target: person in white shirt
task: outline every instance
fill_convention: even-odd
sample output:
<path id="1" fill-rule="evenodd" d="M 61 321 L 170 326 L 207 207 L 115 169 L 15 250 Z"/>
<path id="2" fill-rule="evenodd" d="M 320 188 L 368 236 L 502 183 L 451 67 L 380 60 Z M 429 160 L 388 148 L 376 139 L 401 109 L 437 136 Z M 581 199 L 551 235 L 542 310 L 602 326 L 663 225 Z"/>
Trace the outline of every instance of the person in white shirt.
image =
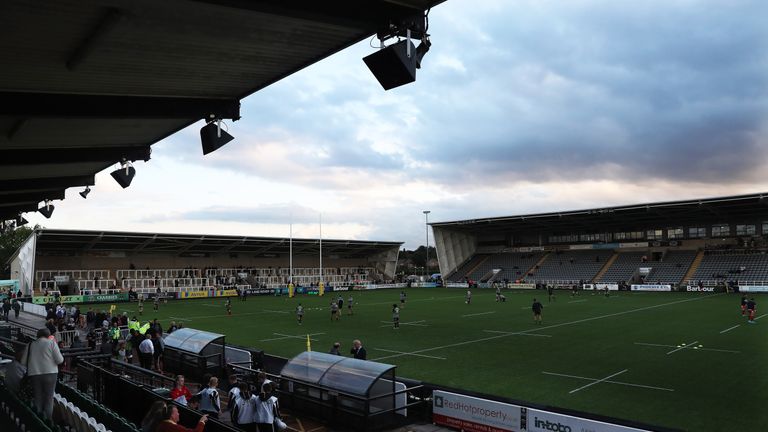
<path id="1" fill-rule="evenodd" d="M 256 406 L 254 419 L 259 432 L 273 432 L 275 429 L 274 423 L 276 417 L 279 418 L 279 414 L 278 401 L 276 397 L 272 395 L 272 385 L 268 383 L 263 385 L 263 391 L 259 395 Z"/>
<path id="2" fill-rule="evenodd" d="M 37 331 L 37 339 L 29 344 L 23 357 L 21 363 L 27 367 L 27 373 L 30 378 L 34 399 L 34 406 L 48 418 L 52 418 L 53 406 L 53 399 L 58 372 L 58 365 L 62 364 L 64 359 L 55 340 L 50 338 L 50 332 L 46 327 Z"/>
<path id="3" fill-rule="evenodd" d="M 235 401 L 229 404 L 233 404 L 232 415 L 232 422 L 246 432 L 257 432 L 257 423 L 255 423 L 256 407 L 260 402 L 256 395 L 251 394 L 246 383 L 240 383 L 238 395 Z"/>
<path id="4" fill-rule="evenodd" d="M 201 395 L 199 410 L 213 418 L 218 419 L 221 411 L 220 404 L 220 397 L 217 389 L 218 383 L 218 377 L 211 377 L 208 384 L 208 387 L 204 389 L 199 393 Z"/>
<path id="5" fill-rule="evenodd" d="M 141 342 L 139 346 L 140 364 L 142 368 L 148 369 L 152 368 L 154 349 L 150 334 L 147 332 L 145 335 L 145 339 Z"/>

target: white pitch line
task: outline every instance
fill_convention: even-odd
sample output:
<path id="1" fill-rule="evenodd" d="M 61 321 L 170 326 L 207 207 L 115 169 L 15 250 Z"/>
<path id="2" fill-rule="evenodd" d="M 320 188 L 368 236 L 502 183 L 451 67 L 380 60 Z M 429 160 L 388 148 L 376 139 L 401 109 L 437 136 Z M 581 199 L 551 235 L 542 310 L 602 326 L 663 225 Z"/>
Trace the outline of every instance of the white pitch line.
<path id="1" fill-rule="evenodd" d="M 673 353 L 681 350 L 687 348 L 685 347 L 693 345 L 695 344 L 699 342 L 700 341 L 695 341 L 687 344 L 683 344 L 680 346 L 666 353 L 666 355 L 669 355 Z"/>
<path id="2" fill-rule="evenodd" d="M 177 321 L 191 321 L 191 319 L 187 319 L 173 316 L 168 317 Z"/>
<path id="3" fill-rule="evenodd" d="M 740 326 L 740 324 L 739 324 L 719 332 L 721 334 L 725 333 L 736 328 Z"/>
<path id="4" fill-rule="evenodd" d="M 756 321 L 768 315 L 768 314 L 764 314 L 760 316 L 756 318 L 755 317 L 755 321 Z"/>
<path id="5" fill-rule="evenodd" d="M 210 307 L 219 308 L 223 306 L 221 305 L 206 304 L 203 304 L 199 306 Z"/>
<path id="6" fill-rule="evenodd" d="M 740 351 L 720 349 L 700 347 L 701 348 L 695 348 L 689 344 L 688 346 L 680 347 L 680 349 L 694 349 L 702 351 L 728 352 L 731 353 L 740 353 Z M 676 345 L 659 344 L 645 343 L 636 342 L 633 344 L 637 345 L 652 346 L 670 348 L 676 348 Z"/>
<path id="7" fill-rule="evenodd" d="M 261 342 L 279 340 L 293 338 L 305 340 L 307 335 L 288 335 L 280 333 L 272 333 L 275 335 L 281 336 L 280 337 L 264 339 L 260 340 Z M 317 341 L 317 339 L 312 338 L 312 336 L 326 334 L 324 333 L 312 333 L 314 334 L 309 334 L 311 342 L 312 341 Z"/>
<path id="8" fill-rule="evenodd" d="M 459 298 L 465 298 L 465 296 L 454 296 L 444 297 L 437 299 L 433 297 L 424 299 L 407 299 L 406 304 L 414 302 L 431 301 L 440 301 Z M 395 301 L 386 301 L 388 302 L 366 303 L 355 303 L 355 306 L 360 306 L 387 305 L 391 305 Z"/>
<path id="9" fill-rule="evenodd" d="M 396 353 L 404 355 L 411 355 L 421 357 L 429 358 L 433 359 L 446 360 L 446 358 L 442 357 L 425 355 L 421 354 L 405 352 L 400 351 L 392 350 L 377 348 L 372 348 L 375 350 L 387 352 Z"/>
<path id="10" fill-rule="evenodd" d="M 286 314 L 290 313 L 288 311 L 272 310 L 263 309 L 263 312 L 274 313 Z"/>
<path id="11" fill-rule="evenodd" d="M 493 314 L 497 312 L 495 311 L 487 311 L 489 312 L 484 312 L 478 313 L 461 315 L 461 317 L 469 317 L 482 315 Z"/>
<path id="12" fill-rule="evenodd" d="M 674 389 L 665 388 L 646 385 L 630 383 L 616 381 L 610 380 L 606 380 L 602 382 L 608 383 L 628 386 L 644 388 L 658 390 L 674 392 Z M 555 373 L 543 371 L 542 373 L 549 375 L 566 377 L 593 381 L 597 379 L 591 378 L 578 376 L 565 374 Z"/>
<path id="13" fill-rule="evenodd" d="M 609 379 L 624 373 L 628 371 L 628 369 L 625 369 L 621 371 L 613 374 L 601 379 L 592 382 L 569 392 L 569 394 L 572 394 L 579 391 Z"/>
<path id="14" fill-rule="evenodd" d="M 409 325 L 421 327 L 426 327 L 430 325 L 422 323 L 426 321 L 427 320 L 419 320 L 421 321 L 407 322 L 409 323 L 402 322 L 398 324 L 403 325 Z M 380 321 L 383 323 L 388 323 L 380 326 L 380 328 L 392 326 L 394 323 L 390 321 L 391 322 L 385 321 Z"/>
<path id="15" fill-rule="evenodd" d="M 494 330 L 483 330 L 484 332 L 491 333 L 496 333 L 506 335 L 519 335 L 523 336 L 542 337 L 552 337 L 551 335 L 535 334 L 534 334 L 519 332 L 498 331 Z"/>
<path id="16" fill-rule="evenodd" d="M 576 303 L 585 302 L 588 300 L 584 299 L 586 300 L 580 300 L 570 301 L 566 303 Z"/>
<path id="17" fill-rule="evenodd" d="M 562 323 L 539 327 L 521 332 L 519 333 L 528 333 L 533 332 L 570 325 L 606 318 L 638 312 L 676 304 L 700 300 L 725 295 L 721 293 L 701 297 L 697 297 L 649 306 L 636 309 L 609 314 Z M 415 351 L 415 353 L 427 352 L 437 350 L 459 346 L 487 341 L 510 336 L 507 334 L 500 334 L 502 335 L 493 336 L 471 340 Z M 394 355 L 371 359 L 375 361 L 401 356 L 394 353 Z"/>

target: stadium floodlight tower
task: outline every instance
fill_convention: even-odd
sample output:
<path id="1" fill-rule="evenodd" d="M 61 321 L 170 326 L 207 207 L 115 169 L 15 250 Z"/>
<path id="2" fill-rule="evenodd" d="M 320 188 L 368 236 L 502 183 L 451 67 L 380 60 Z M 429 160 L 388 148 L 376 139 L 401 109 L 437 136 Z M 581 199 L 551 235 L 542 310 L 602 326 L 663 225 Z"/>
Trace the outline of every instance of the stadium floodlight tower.
<path id="1" fill-rule="evenodd" d="M 431 211 L 429 210 L 424 210 L 423 213 L 425 216 L 425 228 L 426 248 L 425 246 L 426 254 L 424 270 L 425 277 L 428 272 L 428 271 L 429 249 L 428 251 L 429 246 L 428 217 L 428 216 Z"/>

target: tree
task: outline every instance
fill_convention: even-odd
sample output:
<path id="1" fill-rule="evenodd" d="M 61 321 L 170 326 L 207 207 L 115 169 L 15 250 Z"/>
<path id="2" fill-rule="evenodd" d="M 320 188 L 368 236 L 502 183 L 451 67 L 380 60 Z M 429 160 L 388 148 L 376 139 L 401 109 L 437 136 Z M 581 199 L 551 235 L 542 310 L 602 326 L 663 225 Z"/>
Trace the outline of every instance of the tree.
<path id="1" fill-rule="evenodd" d="M 23 227 L 10 228 L 0 232 L 0 266 L 2 266 L 2 270 L 0 273 L 0 278 L 10 279 L 10 267 L 5 265 L 6 261 L 14 254 L 34 230 L 39 228 L 39 224 L 34 227 L 35 228 Z"/>

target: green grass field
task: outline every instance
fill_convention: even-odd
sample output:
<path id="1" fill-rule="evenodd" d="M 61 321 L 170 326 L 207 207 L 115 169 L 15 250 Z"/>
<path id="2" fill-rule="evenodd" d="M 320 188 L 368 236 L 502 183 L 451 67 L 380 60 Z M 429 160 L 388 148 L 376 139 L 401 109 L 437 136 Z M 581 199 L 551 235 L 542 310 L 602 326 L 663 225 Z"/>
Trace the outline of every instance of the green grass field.
<path id="1" fill-rule="evenodd" d="M 408 301 L 401 313 L 401 328 L 395 331 L 391 324 L 391 305 L 398 302 L 399 290 L 354 291 L 354 316 L 343 315 L 339 322 L 330 322 L 329 297 L 249 297 L 246 303 L 233 298 L 233 316 L 225 317 L 224 298 L 170 302 L 154 313 L 150 302 L 145 303 L 144 319 L 158 318 L 166 328 L 172 319 L 190 327 L 226 334 L 228 342 L 259 348 L 270 354 L 290 357 L 306 349 L 306 334 L 311 334 L 313 350 L 327 352 L 335 340 L 341 342 L 343 351 L 348 353 L 353 339 L 362 339 L 369 359 L 398 365 L 397 375 L 522 400 L 692 431 L 763 430 L 768 427 L 768 413 L 763 406 L 768 397 L 767 349 L 768 318 L 749 325 L 740 315 L 737 295 L 686 293 L 614 293 L 610 298 L 585 292 L 575 298 L 559 291 L 555 302 L 549 303 L 542 292 L 506 292 L 507 303 L 495 303 L 492 290 L 474 290 L 472 304 L 464 304 L 464 290 L 436 289 L 408 289 Z M 545 306 L 542 325 L 533 324 L 530 306 L 534 296 L 539 296 Z M 298 325 L 293 308 L 300 302 L 307 308 L 303 326 Z M 118 311 L 135 312 L 135 304 L 118 304 Z M 351 293 L 343 292 L 345 302 Z"/>

